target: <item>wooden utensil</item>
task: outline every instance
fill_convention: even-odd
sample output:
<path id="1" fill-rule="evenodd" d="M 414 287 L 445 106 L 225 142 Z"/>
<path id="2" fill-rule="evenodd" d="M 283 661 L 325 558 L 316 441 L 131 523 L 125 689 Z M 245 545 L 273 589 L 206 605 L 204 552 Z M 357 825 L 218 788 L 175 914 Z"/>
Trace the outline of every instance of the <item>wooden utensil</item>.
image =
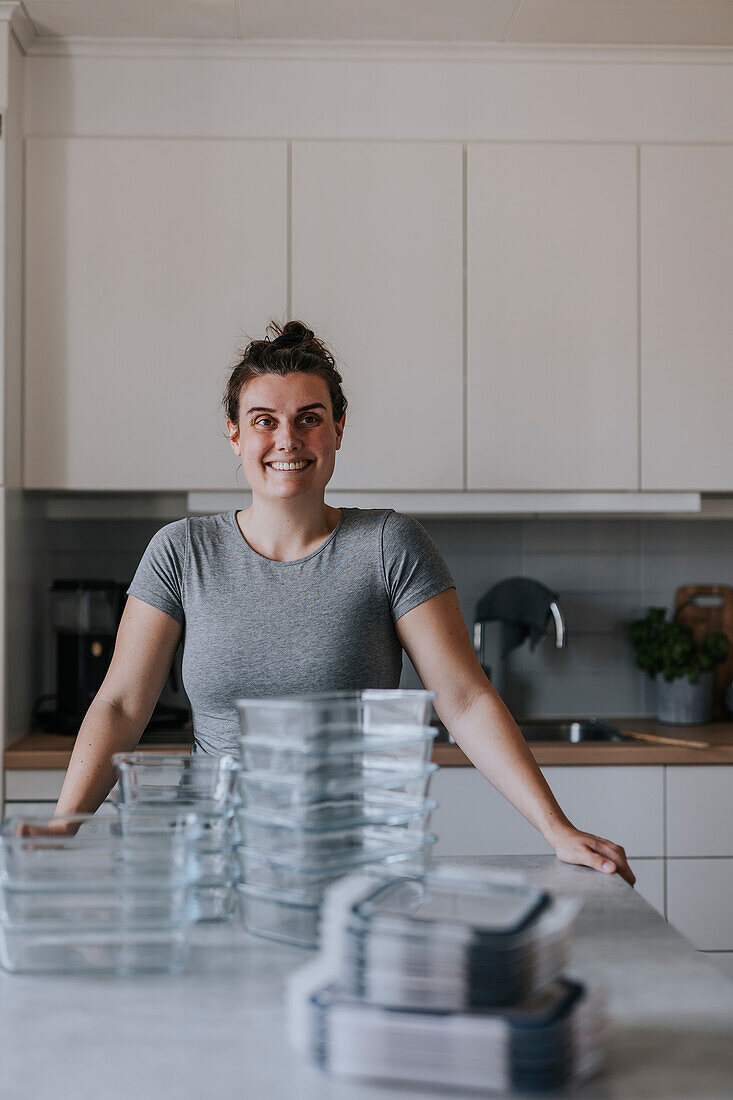
<path id="1" fill-rule="evenodd" d="M 709 742 L 670 737 L 649 733 L 624 730 L 619 730 L 619 733 L 626 737 L 646 742 L 655 743 L 677 747 L 697 749 L 707 749 L 712 746 Z"/>
<path id="2" fill-rule="evenodd" d="M 714 694 L 713 719 L 727 718 L 728 712 L 724 697 L 726 689 L 733 679 L 733 588 L 723 584 L 694 584 L 679 587 L 676 594 L 674 618 L 681 624 L 691 628 L 696 642 L 701 645 L 706 635 L 714 631 L 722 631 L 727 635 L 729 642 L 729 653 L 725 662 L 714 669 Z"/>

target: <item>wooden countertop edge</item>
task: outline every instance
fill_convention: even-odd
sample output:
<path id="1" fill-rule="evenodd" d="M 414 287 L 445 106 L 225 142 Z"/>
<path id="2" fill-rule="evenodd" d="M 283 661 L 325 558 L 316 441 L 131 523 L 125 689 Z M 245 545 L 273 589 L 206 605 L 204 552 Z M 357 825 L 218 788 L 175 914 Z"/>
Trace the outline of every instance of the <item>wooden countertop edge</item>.
<path id="1" fill-rule="evenodd" d="M 622 765 L 672 765 L 733 764 L 733 745 L 719 746 L 708 749 L 684 749 L 667 746 L 604 744 L 569 745 L 561 744 L 533 744 L 529 742 L 529 747 L 537 763 L 541 766 Z M 468 758 L 456 744 L 440 744 L 434 747 L 433 761 L 443 767 L 472 766 Z"/>
<path id="2" fill-rule="evenodd" d="M 656 745 L 607 743 L 574 745 L 558 744 L 528 744 L 539 766 L 600 765 L 733 764 L 733 735 L 719 727 L 709 736 L 719 742 L 706 749 L 687 749 Z M 32 733 L 23 737 L 4 751 L 4 766 L 6 770 L 60 769 L 65 770 L 70 760 L 74 737 L 39 733 Z M 433 761 L 443 767 L 472 766 L 469 760 L 457 745 L 441 743 L 434 746 Z M 190 743 L 181 742 L 167 745 L 141 745 L 139 750 L 159 753 L 187 754 L 190 750 Z M 696 727 L 694 737 L 704 737 L 704 727 Z M 652 724 L 648 721 L 644 726 L 649 729 Z M 635 727 L 643 728 L 639 721 Z"/>
<path id="3" fill-rule="evenodd" d="M 3 751 L 4 770 L 55 769 L 65 770 L 68 766 L 75 738 L 71 736 L 41 733 L 29 733 Z M 189 754 L 191 745 L 183 741 L 178 743 L 159 745 L 141 744 L 137 751 L 178 754 Z"/>

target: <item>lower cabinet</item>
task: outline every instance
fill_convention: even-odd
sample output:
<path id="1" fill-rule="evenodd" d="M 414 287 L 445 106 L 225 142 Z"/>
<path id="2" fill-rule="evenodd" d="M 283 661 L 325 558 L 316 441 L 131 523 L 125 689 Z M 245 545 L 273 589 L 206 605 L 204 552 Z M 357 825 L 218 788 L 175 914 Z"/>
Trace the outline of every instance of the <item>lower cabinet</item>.
<path id="1" fill-rule="evenodd" d="M 730 795 L 733 771 L 729 766 L 547 767 L 542 770 L 562 809 L 578 828 L 601 835 L 624 846 L 637 881 L 636 890 L 699 950 L 712 952 L 710 959 L 723 969 L 733 970 L 733 839 Z M 474 768 L 446 768 L 435 774 L 432 790 L 440 805 L 432 821 L 439 838 L 435 853 L 442 856 L 550 854 L 551 849 L 541 836 Z"/>
<path id="2" fill-rule="evenodd" d="M 733 783 L 733 767 L 725 765 L 668 766 L 667 771 L 667 853 L 669 857 L 733 857 L 733 801 L 730 797 Z"/>
<path id="3" fill-rule="evenodd" d="M 672 858 L 667 860 L 667 919 L 699 949 L 714 951 L 733 951 L 733 858 Z"/>
<path id="4" fill-rule="evenodd" d="M 62 769 L 6 769 L 4 773 L 5 785 L 5 802 L 55 802 L 60 795 L 66 772 Z"/>
<path id="5" fill-rule="evenodd" d="M 664 768 L 651 766 L 579 766 L 543 768 L 543 773 L 564 812 L 577 827 L 607 838 L 622 845 L 630 857 L 662 858 L 664 854 Z M 431 790 L 440 807 L 434 816 L 434 830 L 439 838 L 435 853 L 442 856 L 550 854 L 551 849 L 540 834 L 472 767 L 445 767 L 436 774 Z"/>
<path id="6" fill-rule="evenodd" d="M 47 801 L 12 801 L 6 800 L 4 813 L 7 815 L 28 817 L 41 816 L 48 816 L 53 807 L 54 803 Z"/>

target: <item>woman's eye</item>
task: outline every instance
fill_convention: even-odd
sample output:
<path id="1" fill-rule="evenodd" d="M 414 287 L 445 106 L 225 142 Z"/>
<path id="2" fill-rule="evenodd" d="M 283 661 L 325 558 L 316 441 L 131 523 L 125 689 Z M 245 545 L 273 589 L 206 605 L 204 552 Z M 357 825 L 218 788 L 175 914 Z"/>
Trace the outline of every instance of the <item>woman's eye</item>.
<path id="1" fill-rule="evenodd" d="M 260 426 L 266 424 L 264 422 L 271 423 L 270 419 L 266 417 L 262 417 L 254 421 L 255 425 Z"/>
<path id="2" fill-rule="evenodd" d="M 309 420 L 314 423 L 318 423 L 320 419 L 316 416 L 311 414 L 302 418 L 304 422 L 308 420 Z"/>

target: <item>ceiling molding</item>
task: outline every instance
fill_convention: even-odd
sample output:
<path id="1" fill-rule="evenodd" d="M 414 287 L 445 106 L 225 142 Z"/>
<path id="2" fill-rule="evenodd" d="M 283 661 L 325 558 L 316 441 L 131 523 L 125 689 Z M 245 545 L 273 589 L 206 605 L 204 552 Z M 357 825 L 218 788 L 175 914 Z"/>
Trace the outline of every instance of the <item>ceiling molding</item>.
<path id="1" fill-rule="evenodd" d="M 17 0 L 10 2 L 3 0 L 0 4 L 0 22 L 7 22 L 22 54 L 28 54 L 32 49 L 34 44 L 38 39 L 36 29 L 23 4 Z"/>
<path id="2" fill-rule="evenodd" d="M 489 42 L 441 42 L 327 41 L 271 41 L 110 38 L 54 38 L 33 36 L 24 48 L 30 56 L 63 57 L 166 59 L 259 60 L 442 62 L 526 64 L 530 63 L 629 64 L 733 64 L 733 47 L 713 47 L 647 46 L 525 45 Z M 22 4 L 0 3 L 0 20 L 4 9 L 24 9 Z M 33 24 L 24 16 L 24 23 L 34 36 Z"/>

